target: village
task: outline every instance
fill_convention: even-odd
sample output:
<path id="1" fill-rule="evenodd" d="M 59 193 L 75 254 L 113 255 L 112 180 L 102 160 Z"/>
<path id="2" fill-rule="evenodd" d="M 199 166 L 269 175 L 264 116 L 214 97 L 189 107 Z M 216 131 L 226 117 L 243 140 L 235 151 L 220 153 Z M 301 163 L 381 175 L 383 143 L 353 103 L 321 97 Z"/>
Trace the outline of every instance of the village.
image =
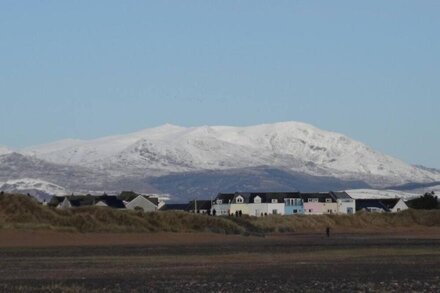
<path id="1" fill-rule="evenodd" d="M 408 206 L 402 198 L 373 199 L 355 199 L 345 192 L 306 193 L 296 192 L 248 192 L 220 193 L 212 200 L 194 200 L 187 203 L 166 203 L 166 200 L 155 194 L 140 194 L 130 191 L 125 191 L 118 195 L 109 195 L 105 194 L 101 196 L 85 195 L 55 196 L 46 204 L 51 207 L 62 209 L 74 208 L 91 206 L 104 207 L 121 210 L 132 210 L 144 212 L 178 211 L 217 216 L 251 216 L 260 217 L 272 215 L 313 215 L 336 214 L 354 214 L 358 212 L 395 213 L 406 210 Z"/>

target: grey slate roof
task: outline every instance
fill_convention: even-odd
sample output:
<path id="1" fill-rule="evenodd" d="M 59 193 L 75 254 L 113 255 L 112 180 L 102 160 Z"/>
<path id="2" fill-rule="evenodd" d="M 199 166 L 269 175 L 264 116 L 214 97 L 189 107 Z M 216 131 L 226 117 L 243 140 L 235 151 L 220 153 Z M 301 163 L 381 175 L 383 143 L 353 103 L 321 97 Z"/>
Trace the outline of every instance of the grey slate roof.
<path id="1" fill-rule="evenodd" d="M 188 204 L 166 204 L 159 210 L 164 211 L 185 211 L 187 210 Z"/>
<path id="2" fill-rule="evenodd" d="M 356 202 L 356 209 L 357 211 L 365 209 L 374 208 L 378 208 L 388 212 L 390 209 L 381 201 L 383 200 L 375 199 L 357 199 Z"/>
<path id="3" fill-rule="evenodd" d="M 335 199 L 352 199 L 352 197 L 348 194 L 345 192 L 330 192 L 330 195 L 334 196 Z"/>
<path id="4" fill-rule="evenodd" d="M 329 193 L 301 193 L 301 197 L 305 203 L 306 202 L 307 202 L 309 198 L 318 199 L 319 202 L 326 202 L 326 199 L 331 199 L 332 202 L 336 202 L 336 199 Z"/>
<path id="5" fill-rule="evenodd" d="M 187 206 L 186 209 L 189 211 L 194 211 L 195 208 L 197 208 L 197 210 L 210 210 L 211 208 L 212 202 L 209 200 L 197 200 L 197 206 L 195 206 L 195 201 L 190 201 Z"/>

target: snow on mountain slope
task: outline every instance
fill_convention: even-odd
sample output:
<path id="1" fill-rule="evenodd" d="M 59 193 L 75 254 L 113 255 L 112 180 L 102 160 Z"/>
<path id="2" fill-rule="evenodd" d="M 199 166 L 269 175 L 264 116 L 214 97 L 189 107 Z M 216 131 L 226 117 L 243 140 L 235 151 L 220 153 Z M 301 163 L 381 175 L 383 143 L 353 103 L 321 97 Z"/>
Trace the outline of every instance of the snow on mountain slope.
<path id="1" fill-rule="evenodd" d="M 363 189 L 356 189 L 354 190 L 348 190 L 346 191 L 352 198 L 357 199 L 374 199 L 397 198 L 402 198 L 406 200 L 407 200 L 418 197 L 422 194 L 415 193 L 411 193 L 399 191 L 389 190 L 385 190 Z"/>
<path id="2" fill-rule="evenodd" d="M 331 176 L 347 179 L 359 179 L 377 186 L 383 186 L 408 182 L 429 182 L 440 179 L 440 174 L 409 165 L 399 160 L 375 151 L 366 145 L 340 134 L 321 130 L 310 125 L 298 122 L 286 122 L 245 127 L 214 126 L 190 127 L 181 127 L 168 124 L 160 127 L 145 130 L 131 134 L 107 137 L 86 141 L 67 141 L 27 149 L 26 153 L 31 153 L 41 159 L 60 164 L 77 165 L 111 171 L 115 174 L 158 175 L 174 172 L 180 172 L 204 170 L 221 170 L 265 166 L 276 167 L 317 176 Z"/>
<path id="3" fill-rule="evenodd" d="M 66 195 L 68 192 L 62 187 L 52 183 L 45 181 L 37 179 L 27 178 L 15 180 L 9 180 L 3 183 L 0 182 L 0 191 L 10 192 L 29 191 L 33 190 L 43 192 L 49 195 Z"/>
<path id="4" fill-rule="evenodd" d="M 12 152 L 13 151 L 8 148 L 4 146 L 0 146 L 0 156 L 6 154 L 8 154 Z"/>

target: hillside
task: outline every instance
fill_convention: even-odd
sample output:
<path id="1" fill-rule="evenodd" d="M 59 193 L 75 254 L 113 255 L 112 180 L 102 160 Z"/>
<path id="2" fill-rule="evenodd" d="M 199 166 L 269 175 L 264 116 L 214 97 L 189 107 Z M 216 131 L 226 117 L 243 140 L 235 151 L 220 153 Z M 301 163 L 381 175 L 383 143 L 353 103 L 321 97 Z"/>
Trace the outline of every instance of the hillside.
<path id="1" fill-rule="evenodd" d="M 374 214 L 362 213 L 351 216 L 347 215 L 297 216 L 270 216 L 261 218 L 249 217 L 236 218 L 232 217 L 212 217 L 204 215 L 197 215 L 181 212 L 174 212 L 142 213 L 124 210 L 119 211 L 106 208 L 83 208 L 64 210 L 55 209 L 40 205 L 30 197 L 19 195 L 2 195 L 0 199 L 0 228 L 7 229 L 46 229 L 77 232 L 208 232 L 234 234 L 261 234 L 275 232 L 321 232 L 328 226 L 340 232 L 359 231 L 383 231 L 397 228 L 404 229 L 416 229 L 426 227 L 440 227 L 440 211 L 421 211 L 411 210 L 397 214 Z"/>
<path id="2" fill-rule="evenodd" d="M 173 201 L 187 201 L 195 197 L 208 199 L 220 192 L 243 190 L 250 191 L 318 191 L 360 189 L 392 189 L 426 185 L 440 181 L 440 171 L 411 165 L 376 151 L 364 144 L 337 133 L 327 131 L 296 121 L 243 127 L 219 126 L 183 127 L 169 124 L 132 133 L 89 140 L 68 139 L 12 152 L 3 147 L 0 153 L 0 182 L 34 180 L 47 182 L 44 186 L 56 186 L 72 193 L 117 193 L 123 190 L 132 190 L 143 193 L 166 193 L 171 195 Z M 29 193 L 53 194 L 53 187 L 47 190 L 37 189 L 32 190 L 26 189 Z M 20 192 L 24 189 L 7 188 L 7 192 Z"/>
<path id="3" fill-rule="evenodd" d="M 366 145 L 340 134 L 322 130 L 307 124 L 298 122 L 285 122 L 244 127 L 215 126 L 185 127 L 166 125 L 130 134 L 102 138 L 86 141 L 68 140 L 26 149 L 23 153 L 57 164 L 80 166 L 89 168 L 109 171 L 113 175 L 131 174 L 155 176 L 167 174 L 208 170 L 223 170 L 267 166 L 298 172 L 314 176 L 327 176 L 347 180 L 360 180 L 375 186 L 396 185 L 411 182 L 430 182 L 440 178 L 440 174 L 424 168 L 415 167 L 376 151 Z"/>

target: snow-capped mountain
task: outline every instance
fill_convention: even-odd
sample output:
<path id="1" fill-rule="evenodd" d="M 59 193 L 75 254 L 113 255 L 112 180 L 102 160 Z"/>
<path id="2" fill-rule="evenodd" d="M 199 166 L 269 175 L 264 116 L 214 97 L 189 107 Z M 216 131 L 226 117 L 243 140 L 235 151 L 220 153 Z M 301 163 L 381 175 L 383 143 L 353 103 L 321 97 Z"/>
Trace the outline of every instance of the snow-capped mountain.
<path id="1" fill-rule="evenodd" d="M 357 199 L 373 199 L 402 198 L 406 200 L 416 198 L 422 195 L 423 194 L 416 193 L 412 193 L 400 191 L 390 190 L 385 190 L 363 189 L 356 189 L 354 190 L 348 190 L 346 191 L 352 198 Z"/>
<path id="2" fill-rule="evenodd" d="M 0 146 L 0 155 L 3 155 L 8 154 L 12 152 L 13 151 L 8 148 L 4 146 Z"/>
<path id="3" fill-rule="evenodd" d="M 51 196 L 56 195 L 65 195 L 69 192 L 66 189 L 53 183 L 42 180 L 30 178 L 22 178 L 24 179 L 10 180 L 4 182 L 0 182 L 0 191 L 9 192 L 13 192 L 28 193 L 36 197 L 41 201 L 50 199 Z"/>
<path id="4" fill-rule="evenodd" d="M 330 176 L 347 180 L 361 180 L 376 187 L 401 184 L 409 182 L 428 182 L 440 180 L 440 174 L 421 168 L 409 165 L 399 160 L 376 151 L 364 144 L 337 133 L 325 131 L 304 123 L 296 122 L 286 122 L 245 127 L 213 126 L 191 127 L 182 127 L 167 124 L 163 126 L 125 135 L 114 136 L 85 141 L 75 140 L 66 140 L 46 145 L 28 148 L 22 153 L 56 164 L 76 166 L 109 171 L 112 176 L 134 175 L 139 176 L 157 176 L 166 174 L 212 170 L 222 170 L 268 166 L 315 176 Z"/>

